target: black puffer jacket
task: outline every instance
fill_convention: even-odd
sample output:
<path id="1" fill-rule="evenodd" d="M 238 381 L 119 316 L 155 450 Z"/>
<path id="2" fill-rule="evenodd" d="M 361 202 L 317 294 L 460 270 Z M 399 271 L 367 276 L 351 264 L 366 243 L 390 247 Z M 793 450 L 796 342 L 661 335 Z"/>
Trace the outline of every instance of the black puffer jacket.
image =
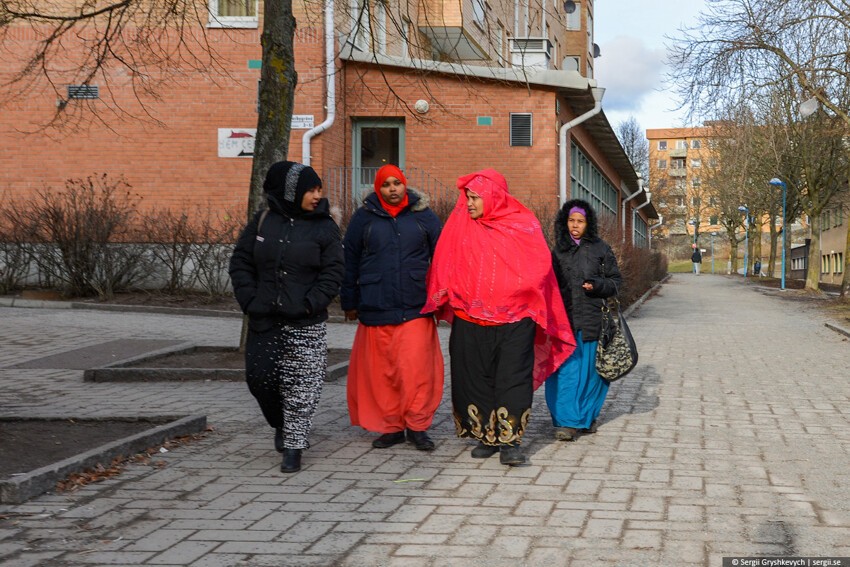
<path id="1" fill-rule="evenodd" d="M 595 212 L 587 202 L 580 200 L 571 200 L 564 204 L 555 221 L 555 247 L 553 251 L 553 266 L 564 302 L 574 333 L 582 332 L 582 340 L 586 342 L 598 340 L 602 322 L 602 308 L 605 298 L 614 296 L 622 285 L 622 277 L 619 271 L 615 257 L 609 245 L 599 237 Z M 587 228 L 581 240 L 580 245 L 576 245 L 569 233 L 567 223 L 570 209 L 577 206 L 587 211 Z M 581 287 L 584 282 L 590 282 L 593 286 L 593 290 L 586 290 Z"/>
<path id="2" fill-rule="evenodd" d="M 278 323 L 300 326 L 312 325 L 327 320 L 327 307 L 339 291 L 344 271 L 343 253 L 339 228 L 329 214 L 328 200 L 322 199 L 315 211 L 290 217 L 273 200 L 269 199 L 270 209 L 263 220 L 259 233 L 257 229 L 262 212 L 258 213 L 242 232 L 231 258 L 229 270 L 236 298 L 244 313 L 248 314 L 250 329 L 263 332 Z"/>

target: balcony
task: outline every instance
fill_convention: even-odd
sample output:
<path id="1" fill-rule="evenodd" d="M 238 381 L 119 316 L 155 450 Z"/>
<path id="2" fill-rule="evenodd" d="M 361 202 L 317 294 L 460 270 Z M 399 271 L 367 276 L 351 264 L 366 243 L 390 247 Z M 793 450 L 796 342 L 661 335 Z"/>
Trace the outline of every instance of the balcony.
<path id="1" fill-rule="evenodd" d="M 669 158 L 683 158 L 687 157 L 687 152 L 688 152 L 687 148 L 675 148 L 669 150 Z"/>
<path id="2" fill-rule="evenodd" d="M 475 21 L 472 7 L 460 2 L 451 2 L 447 0 L 424 0 L 420 3 L 418 31 L 428 37 L 435 50 L 450 60 L 482 60 L 490 58 L 485 50 L 480 45 L 486 43 L 486 35 L 481 27 Z M 464 14 L 463 9 L 465 5 L 468 13 Z"/>
<path id="3" fill-rule="evenodd" d="M 511 38 L 510 42 L 511 64 L 516 67 L 544 69 L 551 69 L 551 62 L 552 44 L 548 38 L 538 37 L 526 37 L 524 38 Z"/>
<path id="4" fill-rule="evenodd" d="M 668 168 L 668 175 L 671 177 L 682 178 L 686 177 L 687 173 L 687 168 Z"/>

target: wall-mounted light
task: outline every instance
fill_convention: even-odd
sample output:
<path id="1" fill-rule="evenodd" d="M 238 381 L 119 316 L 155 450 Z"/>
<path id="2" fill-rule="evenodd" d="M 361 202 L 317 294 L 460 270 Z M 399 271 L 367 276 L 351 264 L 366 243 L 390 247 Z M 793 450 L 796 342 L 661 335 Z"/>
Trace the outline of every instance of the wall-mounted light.
<path id="1" fill-rule="evenodd" d="M 565 1 L 563 5 L 565 13 L 570 14 L 574 13 L 577 7 L 577 6 L 574 0 L 565 0 Z"/>
<path id="2" fill-rule="evenodd" d="M 593 58 L 597 58 L 601 56 L 601 50 L 598 44 L 594 43 L 592 45 L 592 54 Z"/>
<path id="3" fill-rule="evenodd" d="M 430 107 L 429 103 L 425 100 L 421 99 L 415 102 L 414 107 L 415 111 L 421 114 L 425 114 L 429 111 Z"/>

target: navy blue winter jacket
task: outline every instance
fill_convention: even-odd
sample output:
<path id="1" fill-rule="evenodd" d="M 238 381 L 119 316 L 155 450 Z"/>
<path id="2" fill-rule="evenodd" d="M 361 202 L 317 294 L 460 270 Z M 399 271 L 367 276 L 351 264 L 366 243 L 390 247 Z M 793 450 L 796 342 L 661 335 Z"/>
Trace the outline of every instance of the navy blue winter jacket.
<path id="1" fill-rule="evenodd" d="M 416 318 L 430 316 L 419 313 L 426 300 L 426 276 L 441 229 L 441 222 L 428 206 L 428 197 L 408 188 L 409 205 L 394 218 L 383 209 L 376 193 L 370 194 L 352 217 L 343 241 L 345 262 L 345 274 L 340 295 L 342 310 L 357 310 L 360 322 L 369 326 L 400 324 Z"/>

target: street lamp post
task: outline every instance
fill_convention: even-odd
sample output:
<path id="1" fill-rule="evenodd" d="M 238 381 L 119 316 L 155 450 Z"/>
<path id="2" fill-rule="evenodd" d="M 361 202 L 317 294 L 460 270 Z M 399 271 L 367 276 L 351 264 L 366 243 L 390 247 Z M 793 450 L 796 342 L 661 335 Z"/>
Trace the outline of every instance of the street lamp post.
<path id="1" fill-rule="evenodd" d="M 744 266 L 744 276 L 746 279 L 748 272 L 748 243 L 749 221 L 749 212 L 748 207 L 742 205 L 738 207 L 739 211 L 745 214 L 744 229 L 745 227 L 745 243 Z"/>
<path id="2" fill-rule="evenodd" d="M 781 242 L 782 247 L 781 254 L 781 290 L 785 290 L 786 258 L 786 231 L 787 227 L 786 220 L 786 206 L 787 188 L 786 183 L 778 178 L 774 178 L 769 181 L 769 185 L 777 186 L 781 186 L 782 190 L 782 238 Z"/>
<path id="3" fill-rule="evenodd" d="M 711 235 L 711 272 L 713 275 L 714 271 L 714 237 L 717 236 L 717 232 L 712 232 Z"/>

